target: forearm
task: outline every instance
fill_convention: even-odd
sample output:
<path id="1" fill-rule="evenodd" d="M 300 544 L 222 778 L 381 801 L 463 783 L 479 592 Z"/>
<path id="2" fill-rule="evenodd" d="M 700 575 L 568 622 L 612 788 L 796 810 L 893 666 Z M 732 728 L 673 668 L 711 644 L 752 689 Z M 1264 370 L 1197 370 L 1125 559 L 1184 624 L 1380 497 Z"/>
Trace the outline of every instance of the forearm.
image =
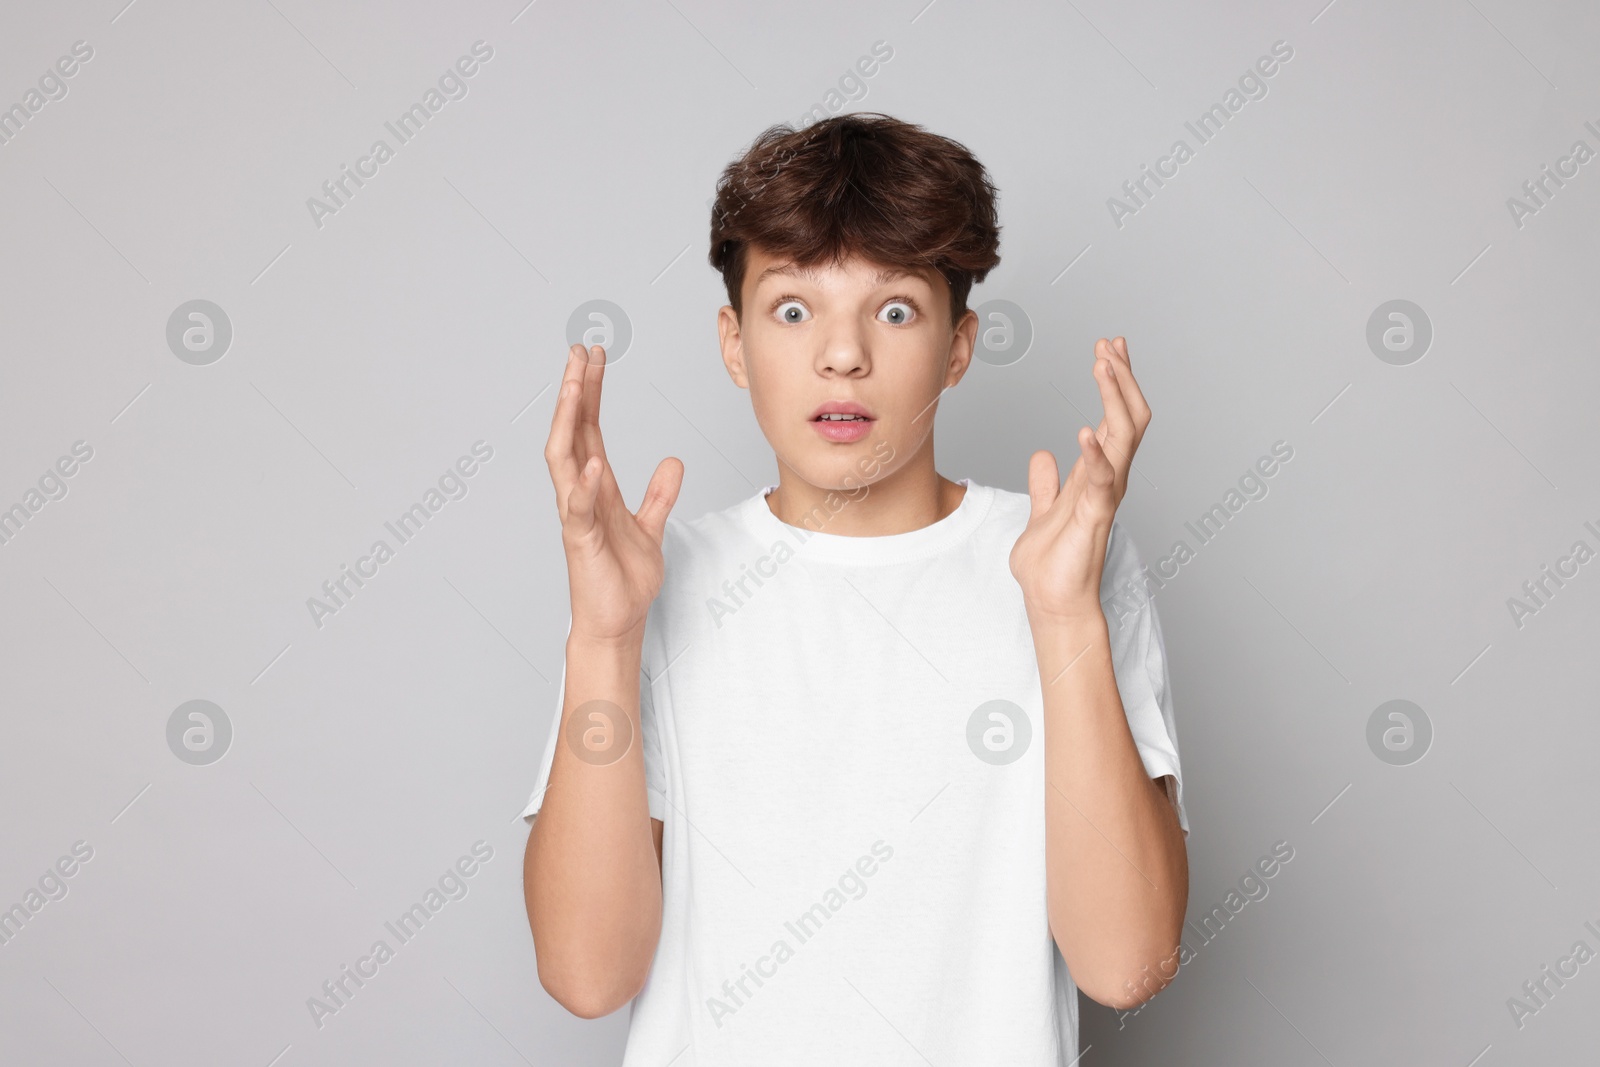
<path id="1" fill-rule="evenodd" d="M 1179 941 L 1189 892 L 1186 848 L 1174 808 L 1161 787 L 1147 773 L 1132 736 L 1116 684 L 1106 620 L 1099 612 L 1081 619 L 1034 624 L 1033 633 L 1043 692 L 1044 713 L 1047 899 L 1051 931 L 1077 984 L 1095 1001 L 1119 1008 L 1144 1001 L 1165 984 L 1160 964 L 1171 959 Z"/>
<path id="2" fill-rule="evenodd" d="M 525 896 L 541 982 L 568 1009 L 587 1017 L 610 1013 L 635 995 L 647 976 L 659 937 L 662 906 L 660 869 L 648 812 L 639 718 L 639 675 L 643 635 L 641 631 L 623 642 L 596 642 L 568 637 L 561 741 L 557 744 L 543 803 L 530 835 L 525 856 Z M 593 700 L 605 700 L 626 714 L 626 726 L 615 724 L 616 737 L 629 730 L 626 754 L 608 763 L 604 754 L 582 759 L 568 732 L 574 710 Z"/>

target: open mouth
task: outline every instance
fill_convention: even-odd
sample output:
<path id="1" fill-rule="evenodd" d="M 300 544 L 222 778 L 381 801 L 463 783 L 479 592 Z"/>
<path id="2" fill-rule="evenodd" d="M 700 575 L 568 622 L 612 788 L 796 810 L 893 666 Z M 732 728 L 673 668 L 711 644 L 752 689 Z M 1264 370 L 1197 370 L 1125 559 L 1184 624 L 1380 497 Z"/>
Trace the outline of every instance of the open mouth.
<path id="1" fill-rule="evenodd" d="M 850 402 L 828 402 L 811 419 L 812 424 L 820 435 L 827 440 L 838 443 L 848 443 L 860 440 L 868 435 L 875 420 L 864 408 Z"/>

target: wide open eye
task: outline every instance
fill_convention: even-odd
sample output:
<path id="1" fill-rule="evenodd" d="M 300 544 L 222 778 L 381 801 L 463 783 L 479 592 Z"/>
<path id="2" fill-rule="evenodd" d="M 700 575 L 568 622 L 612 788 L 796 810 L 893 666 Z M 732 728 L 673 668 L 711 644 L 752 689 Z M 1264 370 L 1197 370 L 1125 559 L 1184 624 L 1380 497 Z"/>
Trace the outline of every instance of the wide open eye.
<path id="1" fill-rule="evenodd" d="M 915 319 L 916 315 L 916 306 L 906 299 L 894 299 L 885 305 L 879 314 L 880 320 L 895 325 L 903 325 Z"/>
<path id="2" fill-rule="evenodd" d="M 785 299 L 774 310 L 785 323 L 796 324 L 810 319 L 810 313 L 800 301 L 791 299 Z"/>

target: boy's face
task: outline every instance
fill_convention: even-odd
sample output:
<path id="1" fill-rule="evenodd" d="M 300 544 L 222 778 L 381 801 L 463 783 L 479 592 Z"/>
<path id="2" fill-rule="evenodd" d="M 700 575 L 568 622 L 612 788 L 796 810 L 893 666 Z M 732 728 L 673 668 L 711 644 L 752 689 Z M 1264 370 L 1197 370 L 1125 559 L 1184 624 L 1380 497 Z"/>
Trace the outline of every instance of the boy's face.
<path id="1" fill-rule="evenodd" d="M 931 445 L 936 399 L 961 379 L 970 362 L 977 329 L 977 315 L 969 309 L 952 330 L 948 282 L 935 270 L 909 274 L 858 258 L 802 273 L 793 263 L 755 246 L 748 247 L 740 317 L 727 305 L 720 310 L 718 324 L 724 362 L 736 385 L 750 390 L 755 415 L 778 460 L 806 482 L 819 488 L 848 490 L 887 477 Z M 854 406 L 868 421 L 842 422 L 817 419 L 818 412 L 832 401 Z"/>

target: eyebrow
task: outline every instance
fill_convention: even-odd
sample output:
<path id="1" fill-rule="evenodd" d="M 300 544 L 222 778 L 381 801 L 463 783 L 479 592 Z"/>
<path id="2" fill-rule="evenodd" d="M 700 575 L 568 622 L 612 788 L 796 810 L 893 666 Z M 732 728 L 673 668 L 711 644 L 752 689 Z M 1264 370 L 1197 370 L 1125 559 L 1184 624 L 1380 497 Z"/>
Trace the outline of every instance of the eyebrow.
<path id="1" fill-rule="evenodd" d="M 817 281 L 817 274 L 815 270 L 790 263 L 784 263 L 767 268 L 757 277 L 753 288 L 757 288 L 770 276 L 790 276 L 802 278 L 813 282 Z M 871 280 L 870 284 L 875 287 L 897 278 L 919 278 L 920 276 L 906 269 L 897 267 L 886 267 L 879 271 Z"/>

